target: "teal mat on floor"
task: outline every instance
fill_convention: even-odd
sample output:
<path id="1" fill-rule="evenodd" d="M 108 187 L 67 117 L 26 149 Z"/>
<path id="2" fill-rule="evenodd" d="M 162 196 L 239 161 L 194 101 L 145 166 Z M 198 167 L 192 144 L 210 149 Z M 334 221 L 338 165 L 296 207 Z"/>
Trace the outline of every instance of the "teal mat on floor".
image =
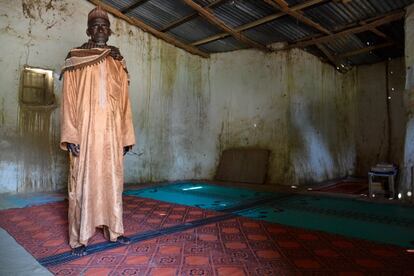
<path id="1" fill-rule="evenodd" d="M 0 194 L 0 210 L 8 209 L 13 208 L 21 208 L 50 203 L 64 200 L 66 196 L 62 193 L 28 193 L 24 194 Z"/>
<path id="2" fill-rule="evenodd" d="M 318 195 L 313 196 L 293 194 L 288 196 L 278 193 L 258 192 L 252 189 L 227 187 L 203 183 L 189 183 L 179 183 L 138 190 L 126 190 L 124 194 L 159 200 L 168 202 L 215 210 L 228 209 L 242 204 L 248 201 L 252 201 L 271 196 L 276 198 L 271 203 L 261 204 L 237 213 L 242 216 L 303 228 L 317 230 L 368 240 L 407 247 L 414 247 L 414 207 L 366 202 L 350 199 L 327 197 Z"/>
<path id="3" fill-rule="evenodd" d="M 214 210 L 226 209 L 235 206 L 239 205 L 242 201 L 258 199 L 268 195 L 268 193 L 259 192 L 252 190 L 227 187 L 222 187 L 214 185 L 201 183 L 179 183 L 177 184 L 173 184 L 152 188 L 137 190 L 127 190 L 123 193 L 126 195 L 133 195 L 141 197 L 154 199 L 167 202 L 197 207 Z"/>

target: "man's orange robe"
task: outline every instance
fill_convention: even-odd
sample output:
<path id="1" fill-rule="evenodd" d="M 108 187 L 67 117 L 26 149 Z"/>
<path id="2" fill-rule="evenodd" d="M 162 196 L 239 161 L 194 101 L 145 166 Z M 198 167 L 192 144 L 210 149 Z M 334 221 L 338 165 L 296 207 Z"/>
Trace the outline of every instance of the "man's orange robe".
<path id="1" fill-rule="evenodd" d="M 123 63 L 112 58 L 109 54 L 108 49 L 93 49 L 81 50 L 76 49 L 76 56 L 66 60 L 63 75 L 63 87 L 61 113 L 61 141 L 60 146 L 63 150 L 67 150 L 67 143 L 80 144 L 80 157 L 70 156 L 70 171 L 68 183 L 69 197 L 69 241 L 72 248 L 87 244 L 88 240 L 93 236 L 97 227 L 103 227 L 111 241 L 116 241 L 118 236 L 123 235 L 122 206 L 123 176 L 123 147 L 134 145 L 135 140 L 130 103 L 128 93 L 128 76 Z"/>

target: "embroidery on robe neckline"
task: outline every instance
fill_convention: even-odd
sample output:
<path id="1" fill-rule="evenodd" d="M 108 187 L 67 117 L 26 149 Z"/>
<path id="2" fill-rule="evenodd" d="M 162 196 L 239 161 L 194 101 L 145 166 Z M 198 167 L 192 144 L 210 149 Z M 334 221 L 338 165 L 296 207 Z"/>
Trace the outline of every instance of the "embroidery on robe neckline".
<path id="1" fill-rule="evenodd" d="M 111 48 L 89 48 L 85 49 L 79 48 L 74 48 L 69 52 L 68 56 L 65 60 L 64 64 L 62 68 L 59 80 L 61 80 L 65 71 L 71 71 L 98 64 L 105 60 L 111 53 Z M 118 60 L 121 64 L 124 70 L 127 74 L 128 80 L 128 85 L 130 82 L 129 74 L 124 57 L 120 60 Z"/>

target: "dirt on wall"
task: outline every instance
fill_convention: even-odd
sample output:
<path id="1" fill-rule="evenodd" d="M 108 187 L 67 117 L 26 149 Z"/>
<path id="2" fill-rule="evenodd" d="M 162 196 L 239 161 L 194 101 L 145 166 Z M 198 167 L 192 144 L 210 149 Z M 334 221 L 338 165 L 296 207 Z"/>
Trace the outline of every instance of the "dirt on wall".
<path id="1" fill-rule="evenodd" d="M 62 21 L 65 21 L 67 16 L 72 16 L 75 10 L 73 6 L 70 5 L 64 1 L 54 0 L 21 0 L 22 8 L 22 12 L 24 17 L 30 20 L 39 21 L 45 25 L 46 29 L 50 29 L 57 25 Z"/>
<path id="2" fill-rule="evenodd" d="M 356 175 L 366 177 L 368 172 L 371 167 L 380 162 L 394 163 L 401 167 L 403 160 L 403 153 L 406 122 L 407 120 L 403 102 L 405 78 L 404 63 L 402 58 L 371 65 L 361 66 L 357 68 L 358 82 L 358 87 L 357 100 L 358 101 L 356 143 L 357 154 Z"/>
<path id="3" fill-rule="evenodd" d="M 57 151 L 58 138 L 52 124 L 52 115 L 56 106 L 29 107 L 31 106 L 20 105 L 18 125 L 19 135 L 18 151 L 19 175 L 20 180 L 17 188 L 17 192 L 44 191 L 56 190 L 56 186 L 53 177 L 54 172 L 53 168 Z"/>

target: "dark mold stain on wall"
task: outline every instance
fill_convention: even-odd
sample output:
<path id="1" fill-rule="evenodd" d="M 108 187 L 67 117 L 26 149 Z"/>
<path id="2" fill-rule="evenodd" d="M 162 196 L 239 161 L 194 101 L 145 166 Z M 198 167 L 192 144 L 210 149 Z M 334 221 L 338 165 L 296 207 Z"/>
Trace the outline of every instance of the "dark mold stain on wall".
<path id="1" fill-rule="evenodd" d="M 47 30 L 57 25 L 62 21 L 66 21 L 65 17 L 70 17 L 75 11 L 75 7 L 72 6 L 64 1 L 52 0 L 47 1 L 43 0 L 22 0 L 22 8 L 23 16 L 31 21 L 39 21 L 44 24 Z"/>
<path id="2" fill-rule="evenodd" d="M 33 0 L 27 1 L 29 0 L 25 0 L 23 1 L 22 2 L 22 7 L 23 13 L 26 18 L 36 19 L 35 12 L 34 14 L 36 6 L 40 4 L 38 0 Z M 40 12 L 39 15 L 40 17 Z"/>

